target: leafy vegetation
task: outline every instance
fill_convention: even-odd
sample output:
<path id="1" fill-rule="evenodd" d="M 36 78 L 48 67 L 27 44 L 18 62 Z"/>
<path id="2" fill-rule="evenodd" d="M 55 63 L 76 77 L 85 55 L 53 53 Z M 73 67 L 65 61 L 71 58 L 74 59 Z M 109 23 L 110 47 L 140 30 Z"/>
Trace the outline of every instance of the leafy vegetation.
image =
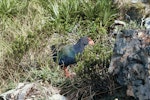
<path id="1" fill-rule="evenodd" d="M 53 62 L 52 57 L 52 53 L 49 47 L 54 44 L 67 44 L 74 43 L 79 37 L 87 35 L 91 37 L 95 42 L 95 46 L 93 47 L 88 46 L 82 56 L 78 58 L 79 62 L 73 66 L 78 66 L 71 70 L 76 70 L 77 75 L 76 79 L 80 82 L 84 79 L 84 81 L 90 79 L 92 82 L 92 79 L 96 81 L 93 77 L 98 77 L 98 79 L 103 79 L 107 74 L 107 69 L 112 51 L 112 43 L 108 40 L 110 40 L 108 33 L 108 28 L 113 22 L 117 15 L 117 10 L 112 6 L 112 2 L 109 0 L 47 0 L 2 0 L 0 3 L 0 58 L 0 71 L 1 69 L 0 78 L 1 81 L 0 86 L 0 92 L 3 92 L 14 87 L 17 83 L 29 81 L 30 82 L 40 80 L 49 81 L 52 85 L 57 86 L 63 86 L 69 84 L 68 80 L 64 78 L 61 70 L 58 65 Z M 77 84 L 72 82 L 74 81 L 70 80 L 72 84 Z"/>

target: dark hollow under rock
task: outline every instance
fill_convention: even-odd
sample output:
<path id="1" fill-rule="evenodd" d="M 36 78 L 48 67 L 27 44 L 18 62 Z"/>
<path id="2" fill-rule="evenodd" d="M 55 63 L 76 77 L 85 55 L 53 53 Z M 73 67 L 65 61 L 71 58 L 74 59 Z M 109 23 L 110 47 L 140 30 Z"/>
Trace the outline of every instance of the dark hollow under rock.
<path id="1" fill-rule="evenodd" d="M 132 96 L 140 100 L 150 100 L 150 95 L 149 97 L 150 91 L 150 35 L 148 30 L 121 30 L 117 36 L 116 41 L 114 47 L 113 55 L 111 61 L 108 71 L 115 76 L 118 83 L 122 85 L 124 85 L 128 87 L 127 91 L 127 95 Z"/>

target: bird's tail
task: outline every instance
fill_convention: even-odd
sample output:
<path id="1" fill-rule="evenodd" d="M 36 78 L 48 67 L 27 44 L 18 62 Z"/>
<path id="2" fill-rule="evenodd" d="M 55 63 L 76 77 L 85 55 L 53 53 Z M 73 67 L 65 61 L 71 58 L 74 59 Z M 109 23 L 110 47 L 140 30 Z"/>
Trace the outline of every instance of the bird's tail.
<path id="1" fill-rule="evenodd" d="M 57 50 L 56 45 L 52 45 L 51 47 L 53 59 L 55 63 L 57 60 Z"/>

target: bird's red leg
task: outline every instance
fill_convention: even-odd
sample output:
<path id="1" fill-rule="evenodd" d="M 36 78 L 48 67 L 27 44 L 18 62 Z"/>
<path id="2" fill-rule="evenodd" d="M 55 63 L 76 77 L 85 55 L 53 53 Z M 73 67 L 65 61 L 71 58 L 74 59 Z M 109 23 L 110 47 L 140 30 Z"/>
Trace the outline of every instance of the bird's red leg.
<path id="1" fill-rule="evenodd" d="M 64 67 L 64 72 L 66 77 L 69 78 L 71 77 L 69 72 L 67 68 L 68 67 Z"/>

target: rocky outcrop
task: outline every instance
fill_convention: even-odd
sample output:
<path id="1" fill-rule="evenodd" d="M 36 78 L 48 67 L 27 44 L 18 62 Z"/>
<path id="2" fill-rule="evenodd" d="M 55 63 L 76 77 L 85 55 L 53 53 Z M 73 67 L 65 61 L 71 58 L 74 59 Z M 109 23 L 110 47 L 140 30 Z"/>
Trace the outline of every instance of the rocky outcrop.
<path id="1" fill-rule="evenodd" d="M 55 87 L 54 87 L 49 84 L 43 84 L 43 83 L 39 81 L 40 82 L 29 83 L 25 82 L 27 83 L 19 83 L 17 87 L 16 88 L 6 92 L 0 95 L 0 100 L 69 100 L 64 96 L 59 94 L 59 92 L 60 90 Z"/>
<path id="2" fill-rule="evenodd" d="M 124 86 L 127 86 L 127 95 L 132 96 L 139 99 L 140 100 L 149 100 L 150 98 L 149 93 L 150 95 L 150 30 L 149 29 L 145 30 L 121 30 L 117 36 L 116 41 L 114 47 L 113 54 L 109 68 L 109 73 L 113 74 L 115 76 L 118 83 Z"/>

